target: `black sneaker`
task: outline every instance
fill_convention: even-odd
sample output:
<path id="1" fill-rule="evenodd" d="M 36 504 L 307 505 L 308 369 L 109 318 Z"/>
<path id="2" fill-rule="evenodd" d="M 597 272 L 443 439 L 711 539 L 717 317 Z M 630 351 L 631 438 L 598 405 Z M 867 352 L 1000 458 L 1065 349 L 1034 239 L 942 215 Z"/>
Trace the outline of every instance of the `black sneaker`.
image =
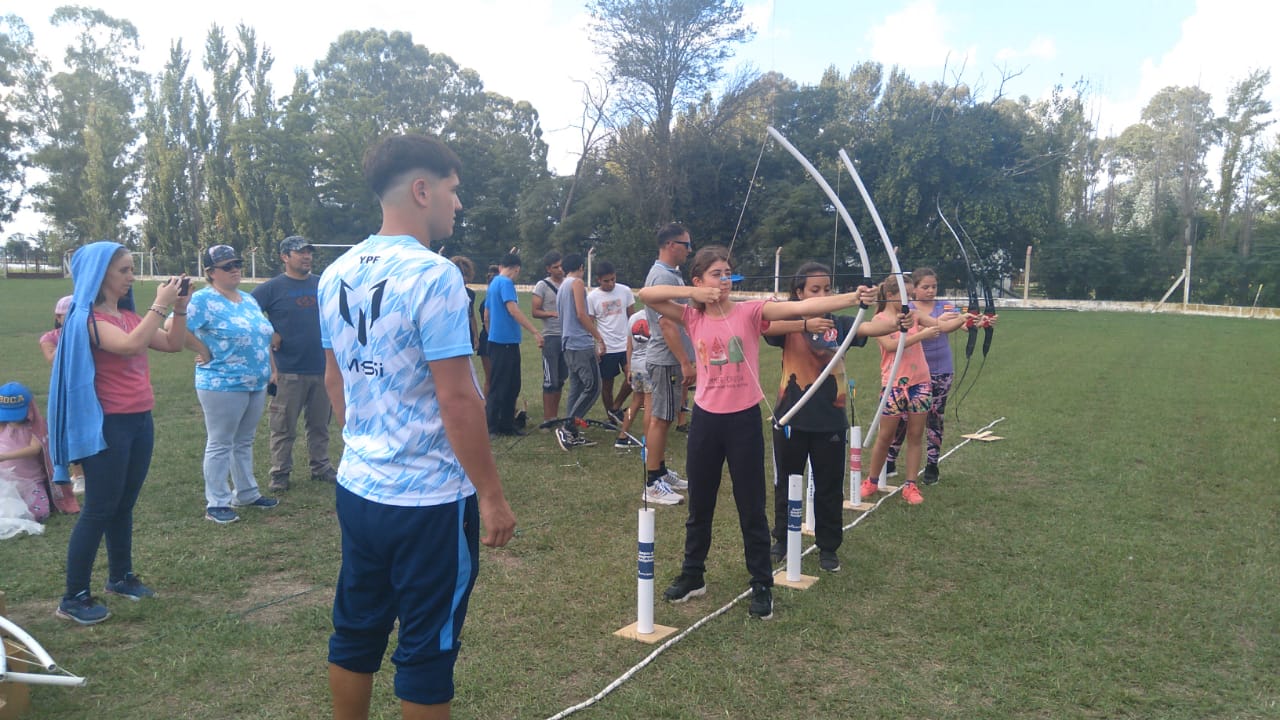
<path id="1" fill-rule="evenodd" d="M 91 596 L 88 590 L 83 590 L 71 598 L 63 598 L 55 612 L 56 616 L 60 618 L 71 620 L 82 625 L 91 625 L 99 623 L 110 617 L 110 611 Z"/>
<path id="2" fill-rule="evenodd" d="M 107 582 L 104 589 L 106 593 L 120 596 L 136 601 L 146 598 L 156 597 L 156 593 L 142 583 L 139 577 L 133 573 L 128 573 L 123 580 Z"/>
<path id="3" fill-rule="evenodd" d="M 897 475 L 896 465 L 896 461 L 887 461 L 886 466 L 886 477 L 893 477 Z"/>
<path id="4" fill-rule="evenodd" d="M 770 551 L 771 561 L 776 564 L 780 562 L 785 558 L 787 549 L 785 541 L 777 540 L 772 545 Z"/>
<path id="5" fill-rule="evenodd" d="M 763 586 L 753 586 L 752 592 L 752 596 L 749 608 L 749 614 L 753 617 L 763 620 L 771 619 L 773 615 L 773 609 L 772 596 L 770 588 Z"/>
<path id="6" fill-rule="evenodd" d="M 623 436 L 615 439 L 614 446 L 615 449 L 624 450 L 641 447 L 641 443 L 634 440 L 628 436 Z"/>
<path id="7" fill-rule="evenodd" d="M 937 483 L 940 479 L 939 476 L 938 465 L 935 463 L 928 463 L 922 474 L 920 479 L 923 484 L 930 485 Z"/>
<path id="8" fill-rule="evenodd" d="M 337 470 L 331 467 L 321 472 L 313 472 L 310 478 L 314 481 L 330 483 L 335 483 L 337 479 Z"/>
<path id="9" fill-rule="evenodd" d="M 706 594 L 706 588 L 703 576 L 683 573 L 678 576 L 664 592 L 664 597 L 667 601 L 675 603 L 684 602 L 692 598 Z"/>
<path id="10" fill-rule="evenodd" d="M 624 422 L 624 413 L 622 409 L 616 409 L 614 410 L 608 410 L 606 413 L 609 419 L 615 424 L 620 425 Z"/>
<path id="11" fill-rule="evenodd" d="M 819 557 L 819 566 L 821 570 L 828 572 L 839 572 L 841 568 L 840 562 L 836 551 L 820 550 Z"/>

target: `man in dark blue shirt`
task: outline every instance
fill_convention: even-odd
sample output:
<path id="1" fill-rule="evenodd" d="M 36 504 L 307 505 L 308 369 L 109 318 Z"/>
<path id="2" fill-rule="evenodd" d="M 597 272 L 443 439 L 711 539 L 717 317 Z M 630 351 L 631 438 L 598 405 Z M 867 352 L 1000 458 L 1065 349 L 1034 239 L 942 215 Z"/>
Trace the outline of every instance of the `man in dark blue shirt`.
<path id="1" fill-rule="evenodd" d="M 331 408 L 323 383 L 325 360 L 321 345 L 317 298 L 318 276 L 311 274 L 314 247 L 305 237 L 291 235 L 280 243 L 280 256 L 285 272 L 258 286 L 252 293 L 273 326 L 271 383 L 275 390 L 268 409 L 272 463 L 270 489 L 276 491 L 288 490 L 299 415 L 304 414 L 312 479 L 333 482 L 337 476 L 329 456 L 329 424 Z"/>

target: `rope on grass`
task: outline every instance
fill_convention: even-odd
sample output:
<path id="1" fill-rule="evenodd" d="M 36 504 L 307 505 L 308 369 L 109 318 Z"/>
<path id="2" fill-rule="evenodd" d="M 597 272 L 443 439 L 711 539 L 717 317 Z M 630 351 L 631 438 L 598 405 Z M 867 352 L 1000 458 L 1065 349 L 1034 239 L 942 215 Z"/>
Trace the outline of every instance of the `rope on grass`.
<path id="1" fill-rule="evenodd" d="M 724 614 L 750 594 L 752 590 L 749 588 L 723 606 L 706 616 L 660 645 L 638 663 L 610 683 L 597 694 L 546 719 L 548 720 L 560 720 L 595 704 L 606 697 L 672 646 L 712 620 Z M 876 502 L 871 509 L 863 513 L 842 529 L 847 531 L 855 527 L 900 490 L 900 486 Z M 939 463 L 957 450 L 971 441 L 967 439 L 939 458 Z M 989 429 L 1007 418 L 1001 417 L 976 431 L 981 432 Z M 814 543 L 801 553 L 802 557 L 811 553 L 818 547 Z M 784 572 L 786 568 L 778 568 L 773 574 Z"/>

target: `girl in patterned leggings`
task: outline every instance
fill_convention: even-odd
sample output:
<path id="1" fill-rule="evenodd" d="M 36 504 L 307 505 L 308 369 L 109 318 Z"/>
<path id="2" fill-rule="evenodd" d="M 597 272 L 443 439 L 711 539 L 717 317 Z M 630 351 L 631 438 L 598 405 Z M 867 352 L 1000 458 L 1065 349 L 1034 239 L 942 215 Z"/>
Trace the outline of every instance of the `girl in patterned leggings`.
<path id="1" fill-rule="evenodd" d="M 947 335 L 964 326 L 967 315 L 962 315 L 946 321 L 939 320 L 943 315 L 957 312 L 955 305 L 949 302 L 936 302 L 938 283 L 937 274 L 932 268 L 922 267 L 913 271 L 912 275 L 915 285 L 911 307 L 920 315 L 937 320 L 941 335 L 936 338 L 923 340 L 921 344 L 930 372 L 932 402 L 926 417 L 926 464 L 920 479 L 924 485 L 935 484 L 939 480 L 938 463 L 944 428 L 945 411 L 954 376 L 953 358 Z M 907 429 L 905 424 L 899 424 L 896 434 L 886 456 L 890 475 L 894 474 L 895 466 Z"/>
<path id="2" fill-rule="evenodd" d="M 881 423 L 873 451 L 870 472 L 863 483 L 862 494 L 867 498 L 876 491 L 875 480 L 886 460 L 889 447 L 900 425 L 906 426 L 907 460 L 907 478 L 902 489 L 902 497 L 910 504 L 920 504 L 924 500 L 915 483 L 920 465 L 925 417 L 932 403 L 929 369 L 920 345 L 923 340 L 942 336 L 937 320 L 912 313 L 905 319 L 906 334 L 901 361 L 894 376 L 890 376 L 898 344 L 898 332 L 880 338 L 882 384 L 890 388 L 887 399 L 878 410 L 881 414 Z M 895 314 L 888 308 L 891 303 L 896 310 L 900 301 L 898 284 L 890 278 L 881 285 L 880 299 L 876 321 L 891 317 Z M 955 314 L 944 314 L 939 320 L 952 322 Z M 904 278 L 908 294 L 912 288 L 912 279 Z"/>

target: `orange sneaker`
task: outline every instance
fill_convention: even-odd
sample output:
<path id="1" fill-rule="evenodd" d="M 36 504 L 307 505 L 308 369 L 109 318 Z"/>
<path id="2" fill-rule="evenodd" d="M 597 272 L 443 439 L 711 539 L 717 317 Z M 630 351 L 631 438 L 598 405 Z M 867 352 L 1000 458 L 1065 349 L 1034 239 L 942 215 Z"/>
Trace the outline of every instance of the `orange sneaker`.
<path id="1" fill-rule="evenodd" d="M 908 504 L 916 505 L 921 504 L 924 500 L 914 481 L 904 483 L 902 490 L 902 496 Z"/>
<path id="2" fill-rule="evenodd" d="M 869 478 L 863 481 L 860 487 L 861 496 L 865 499 L 874 496 L 878 489 L 877 483 Z"/>

